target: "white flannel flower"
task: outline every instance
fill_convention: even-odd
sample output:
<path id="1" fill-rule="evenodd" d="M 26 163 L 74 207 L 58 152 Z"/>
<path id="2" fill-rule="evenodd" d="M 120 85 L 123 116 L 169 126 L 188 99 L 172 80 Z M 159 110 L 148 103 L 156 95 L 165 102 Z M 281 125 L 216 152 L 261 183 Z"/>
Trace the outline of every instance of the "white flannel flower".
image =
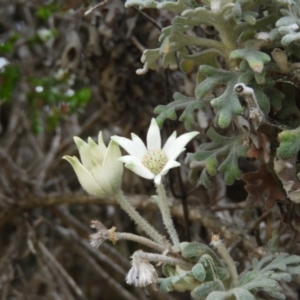
<path id="1" fill-rule="evenodd" d="M 161 146 L 161 141 L 160 130 L 155 119 L 153 117 L 147 135 L 147 147 L 139 137 L 133 133 L 131 134 L 132 140 L 123 137 L 113 136 L 112 139 L 128 152 L 128 155 L 119 158 L 119 161 L 124 162 L 126 167 L 142 177 L 148 179 L 154 179 L 155 184 L 160 184 L 163 176 L 172 168 L 180 166 L 180 163 L 176 161 L 177 157 L 185 150 L 185 145 L 199 133 L 195 131 L 186 133 L 177 138 L 176 130 L 168 139 L 162 149 Z"/>
<path id="2" fill-rule="evenodd" d="M 157 273 L 155 269 L 145 258 L 139 257 L 139 253 L 143 251 L 139 250 L 134 253 L 132 257 L 132 262 L 131 260 L 132 267 L 129 271 L 126 277 L 126 283 L 130 285 L 133 285 L 139 287 L 144 287 L 157 281 Z"/>
<path id="3" fill-rule="evenodd" d="M 105 146 L 102 136 L 102 132 L 99 132 L 97 145 L 91 138 L 88 138 L 88 143 L 77 137 L 73 137 L 79 151 L 81 162 L 74 156 L 64 156 L 63 159 L 65 159 L 72 165 L 81 185 L 89 194 L 101 197 L 110 197 L 120 190 L 123 171 L 123 164 L 117 160 L 121 155 L 120 146 L 113 141 L 109 143 L 108 147 Z"/>

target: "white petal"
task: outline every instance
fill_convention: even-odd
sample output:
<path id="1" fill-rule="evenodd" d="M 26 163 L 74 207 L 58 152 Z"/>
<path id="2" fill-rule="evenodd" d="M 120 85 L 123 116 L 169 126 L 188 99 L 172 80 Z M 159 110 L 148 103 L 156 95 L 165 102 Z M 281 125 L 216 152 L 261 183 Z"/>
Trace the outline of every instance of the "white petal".
<path id="1" fill-rule="evenodd" d="M 95 195 L 101 197 L 105 197 L 105 193 L 104 192 L 99 186 L 92 175 L 91 174 L 79 161 L 76 157 L 64 156 L 63 159 L 67 160 L 72 166 L 77 176 L 80 183 L 84 190 L 88 192 L 90 194 Z"/>
<path id="2" fill-rule="evenodd" d="M 102 168 L 103 166 L 103 171 L 107 177 L 111 185 L 114 189 L 119 189 L 121 185 L 121 183 L 123 172 L 123 164 L 117 159 L 121 156 L 121 152 L 118 144 L 113 141 L 110 141 L 106 153 L 103 163 Z"/>
<path id="3" fill-rule="evenodd" d="M 154 174 L 144 166 L 141 162 L 141 161 L 134 157 L 127 155 L 129 156 L 124 156 L 118 159 L 120 161 L 124 162 L 126 167 L 131 170 L 138 175 L 144 178 L 148 179 L 152 179 L 154 178 Z"/>
<path id="4" fill-rule="evenodd" d="M 167 140 L 163 148 L 163 150 L 167 149 L 169 146 L 171 144 L 175 141 L 177 136 L 177 132 L 175 130 L 172 134 Z"/>
<path id="5" fill-rule="evenodd" d="M 138 267 L 134 266 L 129 270 L 129 271 L 127 275 L 125 280 L 128 285 L 133 285 L 138 286 L 139 280 L 139 271 Z"/>
<path id="6" fill-rule="evenodd" d="M 169 160 L 166 165 L 165 165 L 163 169 L 160 173 L 160 175 L 164 176 L 165 175 L 166 175 L 168 171 L 172 168 L 174 168 L 180 166 L 180 163 L 174 160 Z"/>
<path id="7" fill-rule="evenodd" d="M 148 150 L 155 149 L 161 149 L 161 139 L 159 126 L 154 118 L 152 118 L 151 123 L 148 130 L 147 137 L 147 146 Z"/>
<path id="8" fill-rule="evenodd" d="M 88 144 L 90 148 L 90 153 L 93 159 L 95 160 L 100 164 L 102 164 L 104 158 L 105 152 L 106 151 L 102 148 L 104 147 L 99 147 L 98 143 L 97 145 L 89 136 L 88 140 Z M 103 150 L 105 151 L 103 152 L 102 152 Z"/>
<path id="9" fill-rule="evenodd" d="M 92 157 L 90 149 L 90 147 L 88 144 L 78 137 L 75 136 L 73 139 L 77 146 L 83 166 L 89 170 L 90 169 L 92 165 L 92 160 L 91 162 Z"/>
<path id="10" fill-rule="evenodd" d="M 186 148 L 177 148 L 179 149 L 174 149 L 171 154 L 172 155 L 168 156 L 168 159 L 171 160 L 176 160 L 180 154 L 186 150 Z"/>
<path id="11" fill-rule="evenodd" d="M 195 131 L 193 132 L 186 133 L 180 136 L 175 140 L 167 145 L 167 147 L 164 147 L 164 150 L 169 159 L 176 159 L 181 152 L 184 151 L 183 148 L 185 148 L 186 144 L 191 140 L 197 135 L 200 133 Z"/>
<path id="12" fill-rule="evenodd" d="M 112 189 L 111 184 L 107 175 L 107 171 L 105 172 L 100 164 L 96 163 L 98 162 L 94 160 L 92 160 L 93 165 L 90 171 L 95 180 L 104 192 L 106 192 L 107 195 L 111 195 L 113 194 L 113 190 Z"/>
<path id="13" fill-rule="evenodd" d="M 100 149 L 101 153 L 105 153 L 106 149 L 107 149 L 103 141 L 102 132 L 100 131 L 98 135 L 98 145 Z"/>
<path id="14" fill-rule="evenodd" d="M 146 153 L 147 151 L 147 150 L 146 146 L 142 140 L 137 135 L 133 133 L 131 133 L 131 137 L 133 142 L 136 144 L 137 144 L 142 148 L 143 148 Z"/>
<path id="15" fill-rule="evenodd" d="M 138 158 L 136 159 L 142 160 L 146 152 L 145 149 L 145 147 L 142 147 L 139 143 L 135 143 L 132 141 L 126 138 L 117 136 L 112 136 L 111 139 L 121 146 L 125 150 L 132 156 Z"/>

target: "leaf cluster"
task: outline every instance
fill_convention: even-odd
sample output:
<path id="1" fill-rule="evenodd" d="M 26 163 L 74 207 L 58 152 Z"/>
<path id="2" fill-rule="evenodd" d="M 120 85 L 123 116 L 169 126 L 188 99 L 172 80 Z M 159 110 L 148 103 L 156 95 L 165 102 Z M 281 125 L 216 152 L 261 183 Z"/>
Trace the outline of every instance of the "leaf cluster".
<path id="1" fill-rule="evenodd" d="M 189 270 L 185 270 L 168 264 L 164 265 L 162 270 L 166 278 L 159 278 L 158 282 L 163 292 L 180 291 L 178 292 L 190 291 L 193 299 L 198 300 L 224 300 L 228 299 L 245 300 L 255 300 L 258 292 L 263 291 L 269 294 L 273 299 L 284 300 L 285 297 L 279 284 L 280 281 L 284 281 L 289 282 L 296 279 L 296 276 L 300 275 L 300 257 L 296 255 L 290 255 L 286 253 L 274 254 L 268 254 L 260 260 L 254 258 L 250 267 L 240 274 L 237 286 L 234 286 L 231 280 L 229 271 L 223 261 L 219 259 L 217 255 L 212 249 L 205 245 L 200 243 L 189 243 L 185 242 L 180 245 L 183 257 L 195 265 Z"/>

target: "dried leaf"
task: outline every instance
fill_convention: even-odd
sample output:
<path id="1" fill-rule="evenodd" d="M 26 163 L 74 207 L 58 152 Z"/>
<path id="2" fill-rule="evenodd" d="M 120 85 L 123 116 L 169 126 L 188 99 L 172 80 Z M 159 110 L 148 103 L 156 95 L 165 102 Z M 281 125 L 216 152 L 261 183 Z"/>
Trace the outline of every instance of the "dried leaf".
<path id="1" fill-rule="evenodd" d="M 247 152 L 247 156 L 251 158 L 260 159 L 264 159 L 262 160 L 266 163 L 268 163 L 270 159 L 270 143 L 266 135 L 263 133 L 259 131 L 257 133 L 258 143 L 258 147 L 255 146 L 257 145 L 252 144 L 252 146 Z"/>
<path id="2" fill-rule="evenodd" d="M 274 169 L 277 175 L 281 181 L 286 192 L 288 197 L 294 202 L 296 203 L 300 203 L 300 182 L 298 177 L 297 176 L 295 166 L 296 168 L 296 163 L 297 155 L 294 156 L 286 160 L 276 159 L 274 161 Z"/>
<path id="3" fill-rule="evenodd" d="M 253 204 L 256 202 L 266 205 L 264 206 L 268 209 L 272 208 L 275 204 L 277 200 L 282 200 L 286 199 L 286 197 L 279 187 L 271 174 L 267 170 L 266 165 L 262 164 L 257 172 L 250 172 L 242 175 L 242 179 L 247 183 L 245 187 L 248 193 L 248 196 L 246 200 L 249 204 Z"/>

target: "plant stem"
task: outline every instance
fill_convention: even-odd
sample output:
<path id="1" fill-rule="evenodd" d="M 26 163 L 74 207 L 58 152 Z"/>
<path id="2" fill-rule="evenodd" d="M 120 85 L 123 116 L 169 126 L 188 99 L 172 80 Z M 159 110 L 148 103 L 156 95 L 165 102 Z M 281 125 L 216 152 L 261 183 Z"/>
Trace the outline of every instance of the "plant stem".
<path id="1" fill-rule="evenodd" d="M 147 238 L 137 235 L 125 232 L 116 232 L 116 235 L 119 241 L 121 239 L 126 240 L 130 240 L 147 246 L 160 252 L 164 252 L 166 249 L 166 247 L 159 244 Z"/>
<path id="2" fill-rule="evenodd" d="M 145 220 L 136 210 L 127 200 L 122 191 L 120 189 L 115 195 L 116 200 L 124 211 L 125 211 L 136 224 L 141 227 L 144 232 L 153 240 L 159 244 L 163 246 L 166 246 L 166 242 L 165 237 L 161 235 L 158 231 Z"/>
<path id="3" fill-rule="evenodd" d="M 170 236 L 172 241 L 175 248 L 179 248 L 180 241 L 171 217 L 171 215 L 167 200 L 166 192 L 163 184 L 158 184 L 157 186 L 156 184 L 157 192 L 159 197 L 158 201 L 158 205 L 162 214 L 163 222 Z"/>
<path id="4" fill-rule="evenodd" d="M 189 269 L 194 265 L 180 258 L 177 258 L 159 254 L 150 253 L 139 250 L 133 254 L 132 258 L 136 257 L 145 259 L 148 261 L 156 262 L 161 263 L 166 263 L 174 265 L 179 265 L 183 267 Z"/>
<path id="5" fill-rule="evenodd" d="M 220 255 L 224 260 L 228 268 L 229 272 L 230 273 L 233 286 L 236 287 L 238 284 L 238 275 L 235 263 L 229 253 L 227 249 L 222 241 L 219 237 L 218 235 L 213 234 L 211 245 L 213 245 L 217 250 Z"/>

